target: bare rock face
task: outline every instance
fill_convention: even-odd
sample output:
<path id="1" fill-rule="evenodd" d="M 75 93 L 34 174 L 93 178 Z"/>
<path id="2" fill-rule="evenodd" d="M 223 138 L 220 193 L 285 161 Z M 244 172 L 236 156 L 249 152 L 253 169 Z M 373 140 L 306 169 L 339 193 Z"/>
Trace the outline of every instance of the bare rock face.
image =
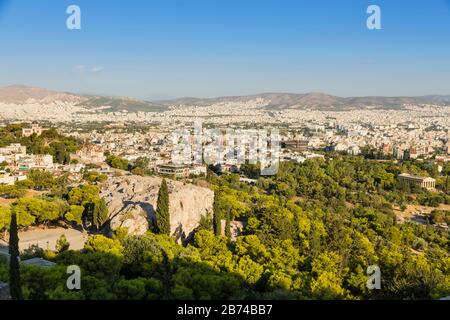
<path id="1" fill-rule="evenodd" d="M 230 225 L 231 239 L 232 241 L 236 241 L 237 237 L 241 235 L 243 232 L 245 228 L 246 224 L 246 222 L 240 221 L 230 221 Z M 226 236 L 225 230 L 226 228 L 226 220 L 221 220 L 221 232 L 222 236 Z"/>
<path id="2" fill-rule="evenodd" d="M 103 188 L 101 195 L 105 200 L 109 210 L 110 224 L 112 230 L 121 227 L 127 227 L 130 234 L 136 235 L 145 233 L 149 229 L 150 225 L 156 222 L 155 213 L 158 193 L 162 180 L 160 177 L 145 177 L 130 175 L 129 176 L 111 177 Z M 169 207 L 171 227 L 171 234 L 175 236 L 177 240 L 184 241 L 198 225 L 201 217 L 212 211 L 214 194 L 212 190 L 197 186 L 167 179 L 169 194 Z"/>

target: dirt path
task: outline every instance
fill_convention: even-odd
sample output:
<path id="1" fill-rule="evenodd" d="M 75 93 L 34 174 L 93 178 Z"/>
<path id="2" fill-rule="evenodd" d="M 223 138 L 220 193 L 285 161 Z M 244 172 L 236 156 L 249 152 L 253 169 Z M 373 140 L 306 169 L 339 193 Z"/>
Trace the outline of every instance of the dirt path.
<path id="1" fill-rule="evenodd" d="M 19 247 L 21 251 L 25 249 L 34 244 L 37 244 L 40 248 L 46 249 L 55 250 L 56 243 L 59 238 L 64 233 L 66 237 L 70 244 L 70 249 L 78 250 L 83 248 L 84 244 L 88 237 L 88 235 L 77 230 L 73 229 L 56 228 L 54 229 L 36 229 L 24 231 L 19 232 Z M 0 246 L 4 251 L 7 244 L 5 242 L 0 240 Z"/>
<path id="2" fill-rule="evenodd" d="M 438 210 L 450 211 L 450 205 L 442 204 L 438 207 L 433 207 L 418 205 L 407 205 L 405 210 L 403 211 L 399 210 L 398 208 L 393 210 L 399 220 L 399 222 L 403 222 L 407 220 L 411 220 L 418 216 L 423 216 L 431 214 L 432 211 L 437 209 Z"/>

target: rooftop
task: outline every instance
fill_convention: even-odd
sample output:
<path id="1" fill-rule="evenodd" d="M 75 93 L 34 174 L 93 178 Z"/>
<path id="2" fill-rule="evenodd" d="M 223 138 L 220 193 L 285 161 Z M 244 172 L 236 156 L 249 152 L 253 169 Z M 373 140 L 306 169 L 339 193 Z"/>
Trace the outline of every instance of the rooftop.
<path id="1" fill-rule="evenodd" d="M 399 177 L 403 177 L 417 180 L 430 181 L 435 181 L 435 179 L 430 177 L 414 175 L 409 174 L 405 173 L 403 173 L 398 175 Z"/>
<path id="2" fill-rule="evenodd" d="M 22 261 L 23 264 L 29 265 L 33 265 L 43 267 L 52 267 L 56 265 L 56 263 L 46 260 L 42 258 L 33 258 L 26 260 Z"/>

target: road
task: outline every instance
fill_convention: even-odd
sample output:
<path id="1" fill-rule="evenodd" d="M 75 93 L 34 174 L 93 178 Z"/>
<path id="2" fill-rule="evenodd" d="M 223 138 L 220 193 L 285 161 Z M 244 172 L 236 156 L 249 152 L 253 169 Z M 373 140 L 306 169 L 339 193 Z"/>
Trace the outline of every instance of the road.
<path id="1" fill-rule="evenodd" d="M 79 231 L 74 229 L 55 228 L 53 229 L 36 229 L 24 231 L 19 232 L 19 249 L 22 251 L 32 245 L 35 244 L 44 249 L 55 250 L 56 243 L 59 238 L 64 233 L 66 237 L 70 244 L 70 249 L 78 250 L 83 248 L 84 244 L 88 237 L 88 235 Z M 4 251 L 7 250 L 7 243 L 0 240 L 0 250 Z"/>

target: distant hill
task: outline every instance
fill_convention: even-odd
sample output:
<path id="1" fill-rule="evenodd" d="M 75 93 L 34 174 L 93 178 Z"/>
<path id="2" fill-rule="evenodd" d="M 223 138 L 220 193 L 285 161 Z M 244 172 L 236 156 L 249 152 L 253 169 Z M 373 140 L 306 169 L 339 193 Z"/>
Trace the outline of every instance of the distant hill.
<path id="1" fill-rule="evenodd" d="M 160 104 L 152 102 L 134 99 L 126 97 L 111 97 L 89 96 L 85 96 L 83 100 L 78 104 L 83 106 L 96 108 L 104 106 L 109 106 L 109 109 L 106 111 L 117 111 L 126 110 L 130 112 L 142 111 L 153 112 L 159 112 L 167 110 L 167 106 Z"/>
<path id="2" fill-rule="evenodd" d="M 157 112 L 167 110 L 166 106 L 151 102 L 125 97 L 111 97 L 101 96 L 81 95 L 77 94 L 53 91 L 41 88 L 25 86 L 23 85 L 13 85 L 1 88 L 0 89 L 0 102 L 19 104 L 32 101 L 40 103 L 50 103 L 55 101 L 68 102 L 74 103 L 76 105 L 95 108 L 104 107 L 110 107 L 104 111 L 107 112 L 126 110 L 132 112 L 137 111 L 153 111 Z"/>
<path id="3" fill-rule="evenodd" d="M 400 108 L 405 104 L 441 104 L 450 105 L 450 96 L 431 95 L 420 97 L 385 97 L 379 96 L 357 97 L 340 97 L 317 92 L 303 94 L 281 93 L 264 93 L 255 95 L 243 96 L 224 97 L 203 99 L 195 98 L 183 98 L 166 101 L 161 101 L 162 104 L 183 105 L 206 105 L 228 101 L 232 102 L 247 101 L 252 99 L 261 98 L 269 102 L 267 108 L 272 109 L 282 109 L 286 108 L 303 109 L 338 110 L 372 107 L 391 109 L 396 109 Z"/>
<path id="4" fill-rule="evenodd" d="M 120 97 L 85 95 L 53 91 L 45 89 L 20 85 L 7 86 L 0 89 L 0 102 L 13 103 L 23 103 L 31 99 L 43 103 L 49 103 L 56 100 L 61 101 L 72 102 L 79 106 L 95 108 L 103 107 L 105 112 L 109 112 L 126 110 L 130 112 L 140 111 L 155 112 L 165 111 L 171 106 L 204 106 L 224 102 L 243 102 L 260 98 L 267 102 L 267 109 L 281 110 L 286 108 L 303 109 L 334 110 L 345 110 L 371 107 L 391 109 L 401 108 L 405 104 L 439 104 L 450 105 L 450 95 L 431 95 L 416 97 L 383 97 L 379 96 L 359 97 L 340 97 L 318 92 L 301 94 L 287 93 L 265 93 L 243 96 L 231 96 L 212 98 L 198 98 L 190 97 L 158 101 L 151 101 L 139 100 L 127 97 Z"/>
<path id="5" fill-rule="evenodd" d="M 426 95 L 428 96 L 419 97 L 419 99 L 423 99 L 425 101 L 434 101 L 440 103 L 445 103 L 449 104 L 450 102 L 450 95 Z"/>
<path id="6" fill-rule="evenodd" d="M 51 100 L 70 101 L 77 101 L 81 98 L 74 94 L 53 91 L 41 88 L 25 86 L 23 85 L 11 85 L 13 86 L 0 87 L 0 102 L 15 103 L 23 103 L 30 99 L 33 99 L 38 101 L 51 102 Z"/>
<path id="7" fill-rule="evenodd" d="M 313 107 L 321 105 L 326 106 L 333 105 L 341 98 L 321 93 L 294 94 L 290 93 L 264 93 L 260 94 L 243 96 L 229 96 L 223 97 L 202 99 L 200 98 L 182 98 L 171 100 L 161 101 L 159 103 L 175 105 L 209 105 L 214 103 L 227 102 L 233 102 L 246 101 L 254 99 L 261 98 L 269 102 L 269 107 L 280 108 L 286 108 L 295 106 L 308 107 Z"/>

